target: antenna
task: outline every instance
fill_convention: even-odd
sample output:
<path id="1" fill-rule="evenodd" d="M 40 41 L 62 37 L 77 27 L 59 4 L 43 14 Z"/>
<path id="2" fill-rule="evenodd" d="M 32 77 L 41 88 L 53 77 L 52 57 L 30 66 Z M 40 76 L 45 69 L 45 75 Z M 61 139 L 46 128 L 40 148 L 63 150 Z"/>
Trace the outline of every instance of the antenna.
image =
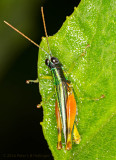
<path id="1" fill-rule="evenodd" d="M 47 41 L 48 47 L 50 54 L 51 56 L 51 51 L 49 45 L 47 32 L 45 21 L 43 9 L 43 7 L 41 7 L 42 18 L 43 20 L 44 29 Z"/>
<path id="2" fill-rule="evenodd" d="M 32 43 L 43 51 L 47 53 L 48 54 L 45 50 L 32 40 L 24 34 L 10 24 L 8 22 L 4 21 L 4 23 L 11 27 L 11 28 L 17 32 L 28 40 Z"/>

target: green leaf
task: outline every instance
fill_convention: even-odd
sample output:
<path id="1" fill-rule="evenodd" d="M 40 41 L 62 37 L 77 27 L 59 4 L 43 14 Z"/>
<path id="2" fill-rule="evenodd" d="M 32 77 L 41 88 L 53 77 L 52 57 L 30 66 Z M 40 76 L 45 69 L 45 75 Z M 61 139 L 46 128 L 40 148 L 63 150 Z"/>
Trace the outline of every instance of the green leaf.
<path id="1" fill-rule="evenodd" d="M 55 106 L 55 97 L 54 84 L 52 79 L 48 79 L 44 76 L 50 76 L 51 74 L 50 70 L 45 64 L 45 59 L 47 58 L 47 54 L 40 50 L 39 52 L 38 67 L 38 73 L 40 92 L 42 96 L 44 117 L 43 118 L 42 126 L 44 135 L 48 143 L 50 149 L 55 159 L 68 160 L 70 159 L 75 160 L 92 160 L 96 159 L 105 160 L 112 160 L 116 159 L 116 153 L 115 155 L 116 147 L 116 140 L 114 140 L 116 136 L 115 126 L 116 122 L 116 118 L 115 116 L 116 110 L 115 108 L 116 104 L 115 95 L 116 87 L 115 83 L 116 78 L 115 71 L 116 66 L 115 53 L 116 46 L 115 41 L 115 27 L 114 23 L 115 7 L 115 0 L 82 0 L 78 7 L 74 9 L 74 11 L 72 15 L 66 18 L 66 20 L 60 30 L 53 36 L 49 38 L 50 48 L 53 56 L 58 58 L 63 65 L 66 75 L 71 82 L 74 88 L 76 100 L 78 108 L 78 118 L 79 122 L 77 127 L 81 136 L 81 141 L 79 145 L 73 144 L 72 150 L 68 151 L 65 150 L 65 146 L 63 141 L 63 149 L 59 151 L 56 147 L 57 143 L 57 131 L 56 127 Z M 47 42 L 46 44 L 46 38 L 43 38 L 41 45 L 48 52 Z M 99 100 L 93 100 L 100 98 L 103 94 L 105 97 Z M 80 55 L 86 50 L 84 57 Z M 91 47 L 85 49 L 88 43 Z"/>

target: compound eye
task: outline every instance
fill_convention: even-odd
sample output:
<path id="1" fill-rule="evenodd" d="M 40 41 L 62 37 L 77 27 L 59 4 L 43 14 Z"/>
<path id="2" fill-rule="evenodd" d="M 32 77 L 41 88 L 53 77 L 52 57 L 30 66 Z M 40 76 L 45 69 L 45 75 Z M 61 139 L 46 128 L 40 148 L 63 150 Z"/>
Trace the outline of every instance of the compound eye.
<path id="1" fill-rule="evenodd" d="M 52 56 L 51 61 L 52 63 L 57 64 L 59 63 L 59 60 L 57 58 L 53 57 Z"/>
<path id="2" fill-rule="evenodd" d="M 45 63 L 48 67 L 49 63 L 49 59 L 46 59 L 45 62 Z"/>

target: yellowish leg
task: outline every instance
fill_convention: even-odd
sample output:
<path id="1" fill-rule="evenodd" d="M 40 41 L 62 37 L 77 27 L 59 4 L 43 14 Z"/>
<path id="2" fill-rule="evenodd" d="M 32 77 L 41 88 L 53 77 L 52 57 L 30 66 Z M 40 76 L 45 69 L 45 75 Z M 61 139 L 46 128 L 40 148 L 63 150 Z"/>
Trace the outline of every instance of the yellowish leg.
<path id="1" fill-rule="evenodd" d="M 28 84 L 33 83 L 39 83 L 39 80 L 37 79 L 35 80 L 26 80 L 27 85 Z M 41 79 L 45 79 L 52 80 L 53 79 L 52 76 L 41 76 Z M 41 103 L 37 105 L 37 108 L 41 108 L 42 105 L 46 103 L 47 102 L 43 102 L 43 100 Z M 53 94 L 49 96 L 48 100 L 51 98 Z"/>
<path id="2" fill-rule="evenodd" d="M 57 127 L 58 131 L 58 138 L 57 149 L 60 150 L 62 149 L 61 137 L 61 133 L 62 129 L 60 125 L 60 122 Z"/>
<path id="3" fill-rule="evenodd" d="M 86 52 L 86 50 L 89 46 L 90 47 L 89 43 L 85 48 L 85 51 L 78 56 L 77 59 L 81 57 L 85 56 Z M 73 63 L 69 69 L 68 72 L 70 74 L 75 66 L 76 64 L 77 63 Z"/>
<path id="4" fill-rule="evenodd" d="M 41 76 L 40 80 L 41 79 L 53 80 L 52 79 L 54 78 L 51 76 Z"/>
<path id="5" fill-rule="evenodd" d="M 90 47 L 89 43 L 85 48 L 85 51 L 80 55 L 83 56 L 86 54 L 86 50 L 89 46 Z"/>
<path id="6" fill-rule="evenodd" d="M 85 97 L 87 98 L 81 98 L 80 96 L 80 100 L 84 100 L 93 101 L 91 100 L 96 101 L 98 101 L 106 97 L 104 96 L 106 95 L 101 95 L 100 97 L 96 98 L 91 98 Z"/>
<path id="7" fill-rule="evenodd" d="M 32 83 L 39 83 L 38 79 L 34 80 L 26 80 L 26 82 L 27 84 Z"/>
<path id="8" fill-rule="evenodd" d="M 39 80 L 37 79 L 35 80 L 26 80 L 27 85 L 28 84 L 31 83 L 39 83 Z M 41 79 L 46 79 L 50 80 L 53 79 L 52 76 L 41 76 Z"/>
<path id="9" fill-rule="evenodd" d="M 56 100 L 55 109 L 57 122 L 58 136 L 58 138 L 57 149 L 60 150 L 62 149 L 61 137 L 62 127 L 61 119 L 59 110 L 57 101 Z"/>
<path id="10" fill-rule="evenodd" d="M 47 101 L 41 101 L 41 103 L 37 105 L 37 108 L 41 108 L 42 105 L 48 104 L 48 102 L 54 94 L 54 92 L 53 92 L 51 93 L 50 93 L 47 99 L 45 100 Z"/>
<path id="11" fill-rule="evenodd" d="M 70 150 L 72 147 L 72 139 L 71 141 L 72 137 L 72 130 L 73 129 L 69 128 L 67 130 L 67 137 L 66 150 Z"/>
<path id="12" fill-rule="evenodd" d="M 73 139 L 76 144 L 79 144 L 81 140 L 81 138 L 77 129 L 76 125 L 74 124 L 73 137 L 75 138 Z"/>

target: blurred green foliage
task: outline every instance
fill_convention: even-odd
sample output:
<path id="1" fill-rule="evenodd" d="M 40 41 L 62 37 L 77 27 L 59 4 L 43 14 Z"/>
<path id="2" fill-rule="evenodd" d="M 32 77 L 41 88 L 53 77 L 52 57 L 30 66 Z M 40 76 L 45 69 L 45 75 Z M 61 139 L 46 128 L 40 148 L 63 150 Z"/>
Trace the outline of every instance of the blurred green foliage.
<path id="1" fill-rule="evenodd" d="M 8 21 L 10 23 L 24 33 L 37 42 L 40 41 L 40 37 L 39 34 L 40 34 L 42 29 L 40 23 L 41 15 L 40 8 L 38 12 L 38 8 L 39 8 L 43 5 L 44 1 L 37 1 L 39 0 L 32 1 L 24 0 L 26 1 L 20 0 L 16 0 L 18 1 L 12 0 L 1 0 L 0 3 L 0 80 L 2 79 L 12 65 L 16 58 L 18 58 L 25 48 L 28 48 L 31 44 L 10 28 L 4 24 L 4 20 Z"/>

